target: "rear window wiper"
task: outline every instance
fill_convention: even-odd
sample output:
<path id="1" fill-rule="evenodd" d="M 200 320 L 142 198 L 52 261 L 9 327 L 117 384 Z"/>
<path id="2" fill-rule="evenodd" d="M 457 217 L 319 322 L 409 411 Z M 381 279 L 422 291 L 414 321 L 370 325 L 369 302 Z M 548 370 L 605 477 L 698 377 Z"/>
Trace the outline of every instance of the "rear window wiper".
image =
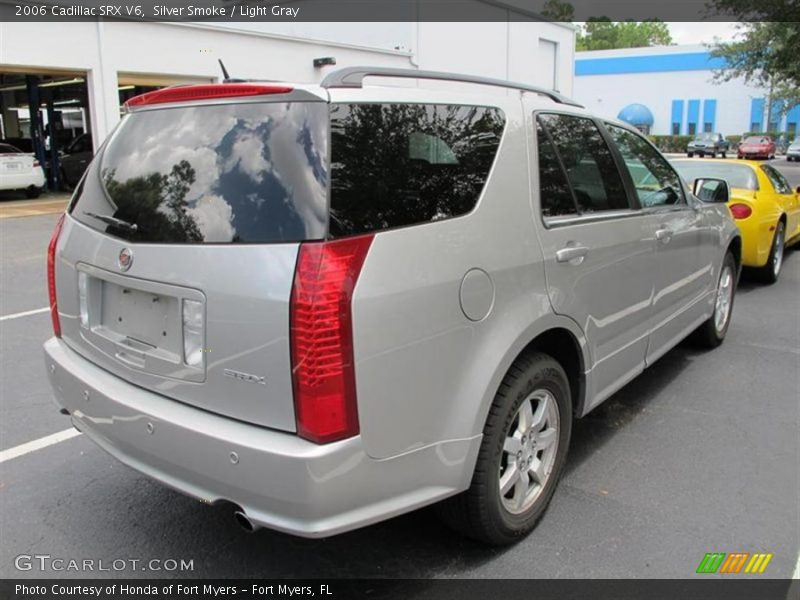
<path id="1" fill-rule="evenodd" d="M 134 232 L 138 231 L 138 225 L 119 219 L 110 216 L 102 215 L 87 211 L 83 211 L 83 214 L 101 221 L 107 224 Z"/>

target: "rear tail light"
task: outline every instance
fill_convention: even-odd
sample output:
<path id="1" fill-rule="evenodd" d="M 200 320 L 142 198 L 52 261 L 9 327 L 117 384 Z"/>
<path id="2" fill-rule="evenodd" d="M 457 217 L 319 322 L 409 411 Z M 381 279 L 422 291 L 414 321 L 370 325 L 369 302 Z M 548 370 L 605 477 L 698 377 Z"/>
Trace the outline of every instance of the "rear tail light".
<path id="1" fill-rule="evenodd" d="M 145 93 L 131 98 L 124 103 L 124 108 L 166 103 L 225 98 L 290 93 L 293 87 L 252 83 L 226 83 L 217 84 L 190 85 L 166 88 Z"/>
<path id="2" fill-rule="evenodd" d="M 54 334 L 57 337 L 61 337 L 61 330 L 57 304 L 55 271 L 56 261 L 56 249 L 65 218 L 65 214 L 62 214 L 56 224 L 48 246 L 47 261 L 47 279 L 50 310 Z"/>
<path id="3" fill-rule="evenodd" d="M 729 207 L 730 212 L 734 219 L 744 219 L 748 217 L 752 214 L 752 209 L 748 206 L 744 204 L 734 204 Z"/>
<path id="4" fill-rule="evenodd" d="M 353 291 L 372 241 L 372 234 L 335 241 L 305 243 L 300 246 L 291 298 L 290 316 L 291 352 L 297 431 L 300 436 L 317 443 L 326 443 L 356 435 L 359 430 L 356 398 L 351 303 Z"/>

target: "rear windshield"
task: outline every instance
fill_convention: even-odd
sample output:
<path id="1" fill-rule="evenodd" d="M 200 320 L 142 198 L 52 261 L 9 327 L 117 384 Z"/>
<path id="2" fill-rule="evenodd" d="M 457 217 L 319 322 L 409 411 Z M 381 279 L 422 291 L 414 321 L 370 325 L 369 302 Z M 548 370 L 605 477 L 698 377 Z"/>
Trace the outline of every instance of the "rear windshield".
<path id="1" fill-rule="evenodd" d="M 681 161 L 674 161 L 673 164 L 683 178 L 690 182 L 698 178 L 717 178 L 724 179 L 731 188 L 755 191 L 758 189 L 757 176 L 750 166 L 727 163 L 716 163 Z"/>
<path id="2" fill-rule="evenodd" d="M 324 238 L 327 222 L 328 150 L 328 109 L 323 102 L 297 103 L 245 103 L 169 108 L 136 112 L 126 116 L 89 172 L 71 207 L 71 215 L 88 226 L 126 240 L 157 243 L 272 243 Z"/>

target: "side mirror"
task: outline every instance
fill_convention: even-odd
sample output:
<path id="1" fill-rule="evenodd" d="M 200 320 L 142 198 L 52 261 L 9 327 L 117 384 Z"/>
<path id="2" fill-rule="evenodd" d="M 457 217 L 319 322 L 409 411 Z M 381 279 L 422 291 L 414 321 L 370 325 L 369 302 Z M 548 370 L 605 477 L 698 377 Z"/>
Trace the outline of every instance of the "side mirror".
<path id="1" fill-rule="evenodd" d="M 730 189 L 726 180 L 714 178 L 698 178 L 693 181 L 692 189 L 695 196 L 704 202 L 711 203 L 726 203 L 730 201 Z"/>

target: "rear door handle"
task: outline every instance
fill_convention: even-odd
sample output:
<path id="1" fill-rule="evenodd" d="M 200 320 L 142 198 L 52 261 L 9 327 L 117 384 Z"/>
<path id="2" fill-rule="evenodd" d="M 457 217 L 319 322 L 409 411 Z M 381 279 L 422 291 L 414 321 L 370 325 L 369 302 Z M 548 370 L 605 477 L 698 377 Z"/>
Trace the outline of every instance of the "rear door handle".
<path id="1" fill-rule="evenodd" d="M 664 243 L 669 243 L 673 235 L 672 231 L 668 229 L 662 229 L 655 232 L 656 239 Z"/>
<path id="2" fill-rule="evenodd" d="M 568 262 L 578 259 L 583 259 L 588 253 L 589 249 L 584 246 L 570 246 L 561 249 L 556 252 L 556 260 L 561 263 Z"/>

